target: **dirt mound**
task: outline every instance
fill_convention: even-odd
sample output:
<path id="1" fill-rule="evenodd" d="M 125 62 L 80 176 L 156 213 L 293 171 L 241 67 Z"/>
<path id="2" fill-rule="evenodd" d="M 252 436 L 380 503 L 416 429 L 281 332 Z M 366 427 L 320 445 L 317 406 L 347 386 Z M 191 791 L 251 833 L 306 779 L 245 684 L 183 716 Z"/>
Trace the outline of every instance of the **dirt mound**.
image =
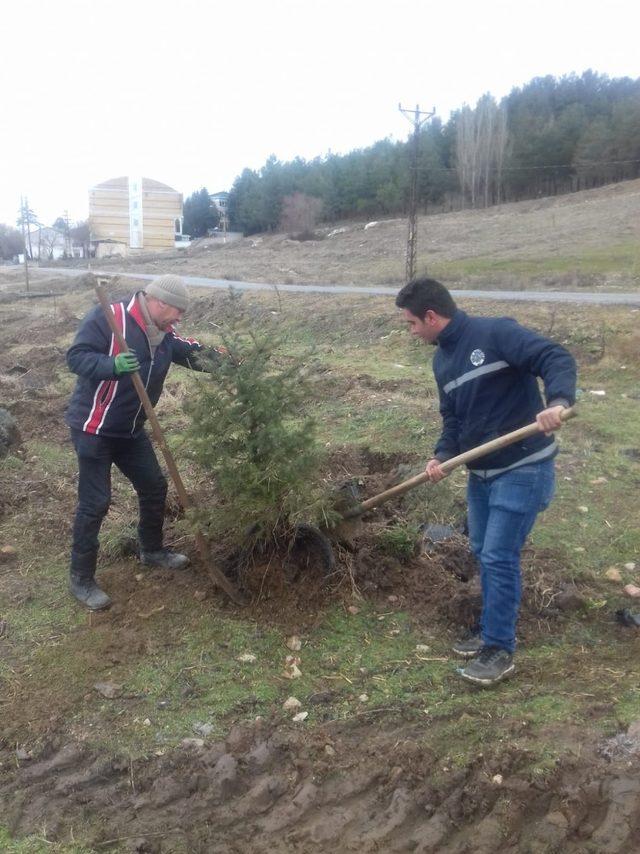
<path id="1" fill-rule="evenodd" d="M 70 841 L 88 815 L 101 816 L 90 832 L 90 843 L 102 850 L 115 848 L 138 852 L 271 852 L 446 852 L 533 852 L 568 851 L 628 852 L 635 849 L 640 818 L 640 765 L 637 760 L 618 764 L 596 759 L 596 745 L 584 744 L 581 758 L 568 759 L 545 780 L 527 774 L 527 750 L 510 745 L 480 755 L 465 769 L 456 770 L 445 765 L 423 744 L 424 727 L 384 717 L 384 728 L 372 713 L 370 722 L 326 723 L 311 733 L 258 719 L 253 726 L 232 729 L 225 741 L 210 743 L 190 738 L 168 755 L 139 759 L 99 756 L 74 742 L 49 746 L 37 759 L 22 758 L 19 769 L 5 772 L 0 782 L 1 818 L 13 835 L 47 832 L 48 840 Z"/>
<path id="2" fill-rule="evenodd" d="M 4 458 L 12 447 L 17 447 L 20 443 L 20 438 L 16 422 L 12 415 L 5 409 L 0 407 L 0 459 Z"/>
<path id="3" fill-rule="evenodd" d="M 327 609 L 338 604 L 346 608 L 360 599 L 385 608 L 391 602 L 393 607 L 407 612 L 417 626 L 432 629 L 435 624 L 452 634 L 471 627 L 480 619 L 481 593 L 476 561 L 470 550 L 467 536 L 455 533 L 443 542 L 426 544 L 418 554 L 406 559 L 386 553 L 379 541 L 380 524 L 364 524 L 348 548 L 335 541 L 332 545 L 335 563 L 330 572 L 314 552 L 283 551 L 250 562 L 245 568 L 241 584 L 251 597 L 249 612 L 260 624 L 275 626 L 292 633 L 308 631 L 321 621 Z M 551 569 L 559 564 L 559 555 L 529 549 L 524 556 L 523 589 L 519 626 L 519 642 L 538 636 L 543 625 L 547 628 L 569 611 L 580 609 L 584 603 L 583 595 L 563 583 Z M 231 562 L 220 557 L 220 564 L 229 568 Z"/>
<path id="4" fill-rule="evenodd" d="M 68 432 L 64 424 L 64 411 L 69 393 L 61 394 L 56 385 L 59 373 L 65 370 L 65 349 L 51 344 L 51 332 L 44 328 L 33 328 L 26 323 L 22 332 L 16 332 L 6 343 L 8 349 L 0 355 L 0 397 L 17 422 L 23 439 L 27 440 L 45 435 L 49 440 L 56 438 L 63 441 Z M 13 355 L 9 345 L 26 341 L 31 345 L 17 356 Z M 68 317 L 66 321 L 61 321 L 62 328 L 74 326 L 78 323 L 75 318 Z"/>
<path id="5" fill-rule="evenodd" d="M 59 337 L 71 332 L 77 327 L 78 319 L 67 304 L 55 304 L 50 300 L 41 300 L 24 311 L 15 310 L 15 304 L 1 308 L 0 317 L 6 329 L 0 346 L 0 399 L 16 420 L 23 440 L 45 437 L 49 440 L 64 441 L 69 433 L 62 418 L 68 398 L 68 392 L 62 393 L 58 386 L 59 375 L 66 373 L 65 348 L 59 342 Z"/>
<path id="6" fill-rule="evenodd" d="M 42 396 L 35 396 L 11 402 L 8 407 L 17 420 L 23 439 L 33 439 L 39 437 L 44 437 L 48 440 L 55 440 L 63 443 L 69 441 L 69 431 L 64 422 L 64 415 L 68 401 L 68 396 L 59 396 L 55 395 L 50 397 Z"/>
<path id="7" fill-rule="evenodd" d="M 316 535 L 282 543 L 277 547 L 230 553 L 219 547 L 213 558 L 250 595 L 250 613 L 260 623 L 277 626 L 294 633 L 310 629 L 321 620 L 326 609 L 336 604 L 347 607 L 360 598 L 378 605 L 391 599 L 395 606 L 408 612 L 419 626 L 443 625 L 445 630 L 456 631 L 470 627 L 480 618 L 481 598 L 477 564 L 471 552 L 467 536 L 450 527 L 440 526 L 446 534 L 441 542 L 416 537 L 412 550 L 404 553 L 385 547 L 385 534 L 402 522 L 396 502 L 389 502 L 360 518 L 323 530 L 312 529 Z M 327 473 L 336 487 L 336 506 L 344 510 L 414 474 L 415 459 L 406 454 L 387 454 L 362 446 L 336 449 L 327 462 Z M 584 601 L 576 590 L 571 596 L 556 572 L 561 559 L 557 552 L 526 549 L 523 556 L 523 591 L 520 625 L 521 641 L 540 631 L 540 625 L 558 619 L 565 611 L 579 609 Z M 402 546 L 412 547 L 410 538 Z"/>

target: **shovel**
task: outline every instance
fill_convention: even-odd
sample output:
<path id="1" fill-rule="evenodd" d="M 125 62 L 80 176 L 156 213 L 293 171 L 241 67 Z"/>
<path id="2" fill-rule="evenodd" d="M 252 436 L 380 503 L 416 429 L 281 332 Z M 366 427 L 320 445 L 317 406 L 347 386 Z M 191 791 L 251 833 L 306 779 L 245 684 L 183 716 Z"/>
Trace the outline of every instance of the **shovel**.
<path id="1" fill-rule="evenodd" d="M 163 431 L 155 412 L 139 373 L 135 371 L 130 375 L 151 426 L 154 437 L 164 457 L 168 470 L 173 481 L 181 504 L 185 511 L 193 507 L 192 501 L 187 492 L 178 470 L 173 456 L 166 442 Z M 207 542 L 201 531 L 197 531 L 195 535 L 196 543 L 201 559 L 213 583 L 224 591 L 235 602 L 240 605 L 246 604 L 245 599 L 237 589 L 218 568 L 211 564 Z M 122 352 L 128 352 L 129 349 L 116 323 L 111 306 L 99 280 L 95 290 L 110 328 L 115 337 Z"/>
<path id="2" fill-rule="evenodd" d="M 442 463 L 440 468 L 447 474 L 459 466 L 478 459 L 484 456 L 516 442 L 541 432 L 539 425 L 535 422 L 475 447 Z M 399 496 L 430 480 L 425 471 L 415 476 L 343 512 L 342 516 L 344 520 L 356 519 L 369 510 L 395 497 Z M 562 412 L 560 417 L 563 422 L 576 415 L 574 408 L 567 408 Z"/>

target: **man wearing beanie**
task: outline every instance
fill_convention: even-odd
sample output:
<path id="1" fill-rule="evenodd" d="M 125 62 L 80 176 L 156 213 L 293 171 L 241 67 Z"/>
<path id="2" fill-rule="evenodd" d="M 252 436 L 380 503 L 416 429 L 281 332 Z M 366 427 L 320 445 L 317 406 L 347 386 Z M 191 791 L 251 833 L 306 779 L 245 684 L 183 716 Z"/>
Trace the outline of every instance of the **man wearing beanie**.
<path id="1" fill-rule="evenodd" d="M 163 547 L 163 525 L 167 484 L 150 441 L 143 428 L 146 416 L 131 377 L 138 370 L 153 406 L 158 402 L 171 363 L 198 370 L 197 354 L 204 349 L 195 339 L 179 337 L 174 327 L 188 307 L 188 295 L 184 281 L 176 275 L 164 275 L 150 282 L 145 289 L 112 306 L 116 322 L 130 350 L 122 353 L 99 304 L 84 317 L 67 355 L 68 367 L 78 378 L 66 415 L 79 465 L 78 502 L 73 528 L 69 589 L 74 596 L 91 610 L 107 609 L 112 600 L 95 582 L 99 530 L 109 507 L 111 491 L 111 468 L 114 463 L 132 483 L 139 499 L 138 537 L 141 563 L 170 570 L 181 570 L 188 562 L 187 557 Z"/>

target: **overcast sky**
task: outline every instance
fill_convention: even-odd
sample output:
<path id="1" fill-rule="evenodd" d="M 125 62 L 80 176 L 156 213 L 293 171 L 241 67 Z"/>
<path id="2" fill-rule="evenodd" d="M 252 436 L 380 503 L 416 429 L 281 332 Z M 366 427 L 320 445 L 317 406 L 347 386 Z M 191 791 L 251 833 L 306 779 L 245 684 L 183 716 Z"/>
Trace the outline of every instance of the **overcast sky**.
<path id="1" fill-rule="evenodd" d="M 473 104 L 487 90 L 499 98 L 536 76 L 593 70 L 613 76 L 640 77 L 639 0 L 462 0 L 434 4 L 425 0 L 240 0 L 214 3 L 203 0 L 108 0 L 20 0 L 3 6 L 0 57 L 2 96 L 0 103 L 0 222 L 14 223 L 22 193 L 45 225 L 68 209 L 71 220 L 86 218 L 90 186 L 120 175 L 142 175 L 167 183 L 186 195 L 204 185 L 212 192 L 227 189 L 244 167 L 259 168 L 272 153 L 282 160 L 349 151 L 385 137 L 405 138 L 411 128 L 397 106 L 432 108 L 443 118 L 464 103 Z"/>

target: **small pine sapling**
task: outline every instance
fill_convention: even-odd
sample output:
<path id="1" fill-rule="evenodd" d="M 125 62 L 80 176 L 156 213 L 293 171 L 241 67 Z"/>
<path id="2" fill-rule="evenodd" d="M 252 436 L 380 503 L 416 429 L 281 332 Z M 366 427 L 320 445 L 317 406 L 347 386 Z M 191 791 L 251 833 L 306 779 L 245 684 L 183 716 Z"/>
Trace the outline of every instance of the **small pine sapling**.
<path id="1" fill-rule="evenodd" d="M 243 317 L 239 295 L 235 295 L 221 336 L 228 354 L 212 365 L 210 375 L 204 374 L 198 394 L 192 396 L 187 408 L 192 420 L 187 437 L 196 459 L 211 476 L 215 485 L 215 498 L 211 506 L 199 508 L 197 515 L 199 524 L 204 524 L 212 537 L 236 543 L 246 542 L 249 535 L 254 540 L 286 542 L 301 522 L 321 523 L 333 520 L 329 494 L 321 476 L 322 450 L 317 440 L 315 421 L 303 411 L 309 398 L 304 361 L 279 355 L 281 343 L 271 328 L 258 328 L 255 321 Z"/>

